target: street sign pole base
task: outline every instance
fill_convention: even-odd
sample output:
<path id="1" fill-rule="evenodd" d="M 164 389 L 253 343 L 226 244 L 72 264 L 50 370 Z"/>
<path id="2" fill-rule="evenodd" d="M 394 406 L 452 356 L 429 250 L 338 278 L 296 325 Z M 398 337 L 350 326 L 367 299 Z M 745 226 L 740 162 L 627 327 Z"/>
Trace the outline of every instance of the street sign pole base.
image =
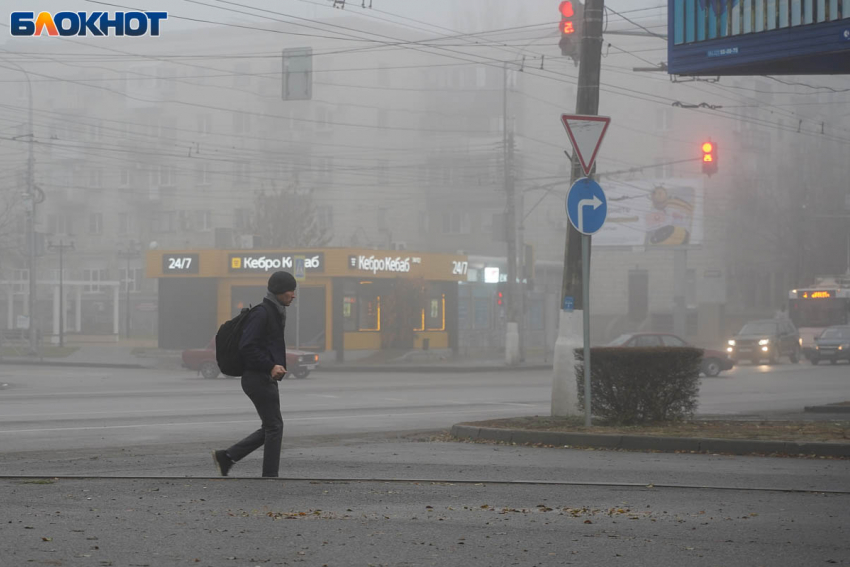
<path id="1" fill-rule="evenodd" d="M 575 350 L 583 347 L 583 310 L 565 311 L 561 309 L 559 319 L 559 334 L 555 345 L 553 363 L 553 377 L 551 407 L 551 416 L 556 417 L 572 417 L 582 415 L 579 409 L 575 370 L 576 363 Z"/>

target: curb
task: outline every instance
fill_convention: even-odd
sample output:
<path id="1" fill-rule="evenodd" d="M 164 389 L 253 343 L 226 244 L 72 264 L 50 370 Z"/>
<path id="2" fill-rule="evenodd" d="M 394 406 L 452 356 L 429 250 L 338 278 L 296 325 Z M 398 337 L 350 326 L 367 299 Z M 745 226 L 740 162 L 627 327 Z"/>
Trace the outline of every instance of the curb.
<path id="1" fill-rule="evenodd" d="M 831 405 L 813 406 L 808 406 L 804 407 L 804 412 L 815 413 L 850 413 L 850 405 L 844 404 L 829 404 Z"/>
<path id="2" fill-rule="evenodd" d="M 463 425 L 454 425 L 451 430 L 451 436 L 460 439 L 486 440 L 522 444 L 540 444 L 562 446 L 592 447 L 638 451 L 722 453 L 738 455 L 761 454 L 780 454 L 850 458 L 850 443 L 808 442 L 671 437 L 607 434 L 570 433 L 492 428 Z"/>
<path id="3" fill-rule="evenodd" d="M 38 366 L 61 367 L 96 368 L 134 369 L 150 369 L 150 367 L 139 364 L 107 363 L 67 362 L 51 362 L 27 360 L 6 360 L 0 360 L 0 365 L 19 365 Z"/>
<path id="4" fill-rule="evenodd" d="M 466 366 L 404 365 L 356 366 L 352 365 L 336 366 L 325 366 L 320 364 L 316 371 L 327 372 L 393 372 L 438 373 L 469 373 L 492 372 L 511 372 L 522 371 L 551 370 L 553 365 L 532 365 L 511 367 L 507 366 Z"/>

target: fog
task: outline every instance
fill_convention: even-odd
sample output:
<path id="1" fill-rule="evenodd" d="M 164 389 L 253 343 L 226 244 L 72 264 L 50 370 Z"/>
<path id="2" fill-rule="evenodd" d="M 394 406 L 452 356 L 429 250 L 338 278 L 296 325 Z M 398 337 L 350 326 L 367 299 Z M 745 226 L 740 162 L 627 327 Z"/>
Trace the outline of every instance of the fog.
<path id="1" fill-rule="evenodd" d="M 42 348 L 102 341 L 162 351 L 204 347 L 221 322 L 261 298 L 270 268 L 234 268 L 265 257 L 292 271 L 299 255 L 307 259 L 303 293 L 287 329 L 288 343 L 319 353 L 323 360 L 358 360 L 391 349 L 395 356 L 448 357 L 472 360 L 503 356 L 507 321 L 519 320 L 523 360 L 551 362 L 562 298 L 571 146 L 559 116 L 575 111 L 578 66 L 561 54 L 555 2 L 357 2 L 171 2 L 159 37 L 5 37 L 0 54 L 0 192 L 0 280 L 5 293 L 0 321 L 12 344 L 25 338 L 33 307 Z M 607 2 L 599 113 L 612 119 L 597 158 L 596 177 L 609 197 L 608 223 L 593 239 L 590 304 L 594 345 L 637 331 L 674 332 L 705 347 L 719 347 L 746 322 L 789 312 L 789 292 L 831 275 L 850 274 L 847 79 L 842 77 L 728 77 L 706 80 L 671 79 L 659 66 L 666 58 L 666 8 L 655 2 Z M 708 177 L 701 171 L 700 146 L 709 139 L 718 146 L 718 172 Z M 99 3 L 43 2 L 42 10 L 101 10 Z M 517 245 L 516 287 L 507 284 L 510 239 Z M 29 295 L 29 240 L 35 249 L 35 299 Z M 681 323 L 674 321 L 675 297 L 682 297 Z"/>

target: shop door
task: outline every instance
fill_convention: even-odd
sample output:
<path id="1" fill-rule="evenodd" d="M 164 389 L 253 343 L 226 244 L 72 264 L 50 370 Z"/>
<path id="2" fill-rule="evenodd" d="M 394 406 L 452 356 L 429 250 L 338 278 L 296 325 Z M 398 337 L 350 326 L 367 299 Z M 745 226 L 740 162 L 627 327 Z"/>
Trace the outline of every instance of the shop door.
<path id="1" fill-rule="evenodd" d="M 296 298 L 292 305 L 287 309 L 286 342 L 288 348 L 295 348 L 299 343 L 301 349 L 316 351 L 324 351 L 326 343 L 326 330 L 325 326 L 326 304 L 324 287 L 299 287 L 296 293 Z"/>

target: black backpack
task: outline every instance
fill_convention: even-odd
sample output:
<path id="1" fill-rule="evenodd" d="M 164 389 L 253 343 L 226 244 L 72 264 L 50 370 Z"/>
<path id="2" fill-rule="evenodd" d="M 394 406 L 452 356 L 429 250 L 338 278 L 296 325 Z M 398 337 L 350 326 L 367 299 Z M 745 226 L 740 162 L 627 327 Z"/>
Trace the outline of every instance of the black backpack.
<path id="1" fill-rule="evenodd" d="M 216 361 L 220 370 L 224 375 L 237 377 L 242 376 L 245 370 L 245 364 L 239 351 L 239 346 L 244 328 L 250 313 L 258 308 L 262 308 L 262 304 L 247 308 L 243 308 L 237 316 L 221 325 L 215 337 Z"/>

